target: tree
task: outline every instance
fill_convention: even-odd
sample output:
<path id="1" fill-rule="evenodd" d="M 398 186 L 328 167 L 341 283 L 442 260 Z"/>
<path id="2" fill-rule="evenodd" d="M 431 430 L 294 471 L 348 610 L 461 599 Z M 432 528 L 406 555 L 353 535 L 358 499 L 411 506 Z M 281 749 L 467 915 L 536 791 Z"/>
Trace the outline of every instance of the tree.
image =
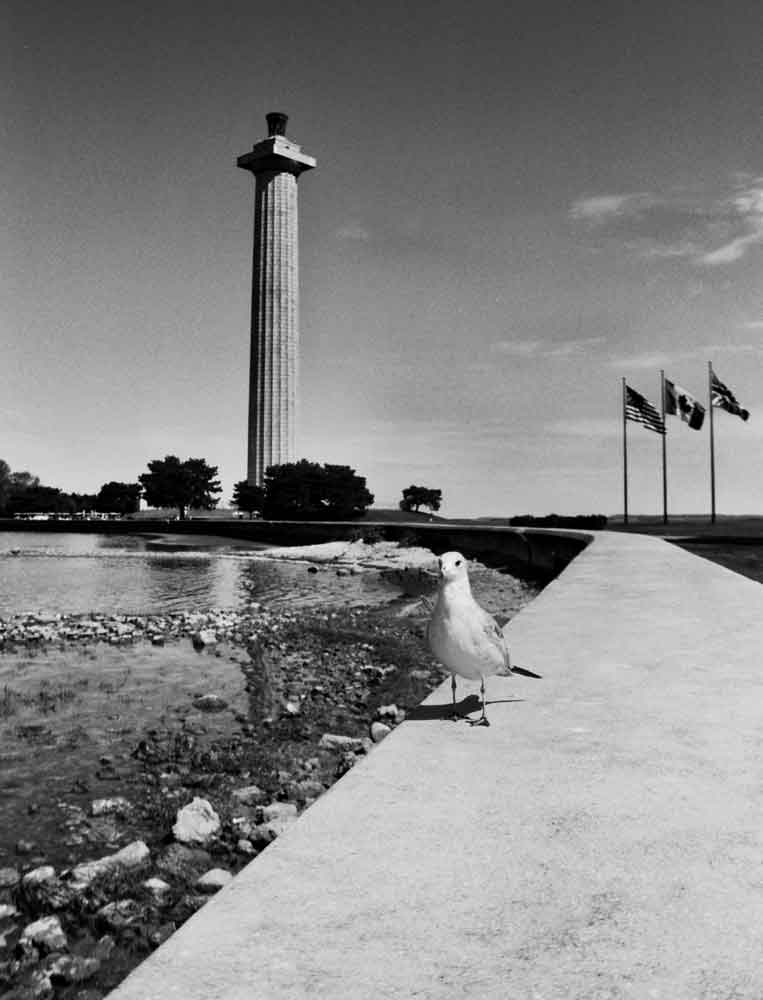
<path id="1" fill-rule="evenodd" d="M 439 510 L 442 502 L 442 491 L 438 489 L 431 489 L 421 486 L 412 485 L 402 491 L 403 498 L 399 504 L 400 510 L 409 512 L 412 511 L 418 512 L 420 507 L 426 507 L 433 511 Z"/>
<path id="2" fill-rule="evenodd" d="M 71 498 L 59 489 L 36 483 L 24 489 L 12 490 L 10 498 L 7 504 L 8 514 L 27 513 L 73 513 L 74 507 Z"/>
<path id="3" fill-rule="evenodd" d="M 5 512 L 6 505 L 10 496 L 11 484 L 11 470 L 9 464 L 0 458 L 0 514 Z"/>
<path id="4" fill-rule="evenodd" d="M 138 476 L 147 504 L 153 507 L 178 507 L 180 520 L 185 520 L 188 508 L 212 509 L 218 501 L 215 495 L 221 493 L 222 489 L 217 478 L 218 468 L 207 465 L 206 460 L 190 458 L 182 463 L 177 456 L 169 455 L 162 460 L 153 460 L 147 463 L 149 471 Z"/>
<path id="5" fill-rule="evenodd" d="M 261 514 L 263 510 L 265 501 L 265 491 L 264 487 L 249 483 L 246 479 L 235 483 L 232 500 L 233 504 L 240 510 L 246 511 L 251 519 L 254 512 Z"/>
<path id="6" fill-rule="evenodd" d="M 298 462 L 272 466 L 266 470 L 264 516 L 269 519 L 316 519 L 339 520 L 360 516 L 373 501 L 373 495 L 367 490 L 365 478 L 358 475 L 348 466 L 326 464 L 322 465 L 303 459 Z"/>
<path id="7" fill-rule="evenodd" d="M 114 481 L 102 485 L 94 501 L 94 510 L 101 512 L 111 512 L 123 515 L 138 512 L 141 490 L 140 483 L 126 483 Z"/>
<path id="8" fill-rule="evenodd" d="M 80 494 L 75 492 L 70 494 L 66 494 L 70 504 L 72 513 L 88 513 L 99 508 L 96 507 L 96 494 Z"/>

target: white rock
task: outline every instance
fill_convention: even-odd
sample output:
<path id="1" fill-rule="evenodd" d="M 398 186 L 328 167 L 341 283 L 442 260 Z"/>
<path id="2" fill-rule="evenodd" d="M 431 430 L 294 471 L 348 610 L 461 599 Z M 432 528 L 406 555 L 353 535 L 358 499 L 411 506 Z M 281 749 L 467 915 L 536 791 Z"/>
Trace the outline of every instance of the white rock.
<path id="1" fill-rule="evenodd" d="M 215 644 L 217 640 L 215 633 L 208 629 L 201 629 L 193 634 L 192 639 L 193 645 L 198 648 L 202 648 L 206 646 Z"/>
<path id="2" fill-rule="evenodd" d="M 137 867 L 145 861 L 150 855 L 149 847 L 142 841 L 138 840 L 129 844 L 115 854 L 81 864 L 72 869 L 69 880 L 75 889 L 81 890 L 90 885 L 94 879 L 104 874 L 115 870 L 120 867 L 127 868 Z"/>
<path id="3" fill-rule="evenodd" d="M 265 796 L 265 792 L 256 785 L 252 785 L 232 790 L 231 796 L 242 805 L 257 805 Z"/>
<path id="4" fill-rule="evenodd" d="M 206 872 L 199 878 L 195 884 L 195 888 L 200 891 L 206 893 L 213 893 L 218 891 L 230 882 L 233 877 L 232 873 L 226 870 L 218 868 L 214 868 Z"/>
<path id="5" fill-rule="evenodd" d="M 128 800 L 120 795 L 112 798 L 103 798 L 94 800 L 91 804 L 91 815 L 95 817 L 98 816 L 111 814 L 124 815 L 130 811 L 131 806 Z"/>
<path id="6" fill-rule="evenodd" d="M 379 743 L 391 732 L 391 728 L 383 722 L 376 721 L 371 724 L 370 732 L 371 738 L 374 743 Z"/>
<path id="7" fill-rule="evenodd" d="M 277 820 L 285 820 L 290 821 L 297 818 L 298 810 L 296 804 L 289 802 L 274 802 L 261 808 L 262 822 L 269 822 Z"/>
<path id="8" fill-rule="evenodd" d="M 22 878 L 22 887 L 28 889 L 36 886 L 43 882 L 49 881 L 55 878 L 55 868 L 49 865 L 45 865 L 34 869 L 25 874 Z"/>
<path id="9" fill-rule="evenodd" d="M 225 710 L 228 706 L 228 702 L 220 696 L 214 693 L 208 693 L 194 698 L 193 704 L 199 711 L 206 712 L 217 712 Z"/>
<path id="10" fill-rule="evenodd" d="M 0 922 L 17 916 L 21 913 L 14 905 L 5 903 L 0 903 Z"/>
<path id="11" fill-rule="evenodd" d="M 382 720 L 386 718 L 391 718 L 394 722 L 397 718 L 398 712 L 398 708 L 396 704 L 389 704 L 389 705 L 378 706 L 376 713 L 378 719 Z"/>
<path id="12" fill-rule="evenodd" d="M 171 887 L 166 881 L 158 877 L 151 877 L 143 882 L 143 886 L 153 895 L 155 899 L 159 899 L 167 893 Z"/>
<path id="13" fill-rule="evenodd" d="M 205 844 L 221 829 L 221 822 L 218 815 L 207 800 L 197 797 L 189 804 L 178 811 L 173 829 L 173 834 L 176 840 L 186 844 Z"/>
<path id="14" fill-rule="evenodd" d="M 20 938 L 21 943 L 30 942 L 42 950 L 50 952 L 65 949 L 67 945 L 67 938 L 61 926 L 59 918 L 55 916 L 41 918 L 25 927 Z"/>

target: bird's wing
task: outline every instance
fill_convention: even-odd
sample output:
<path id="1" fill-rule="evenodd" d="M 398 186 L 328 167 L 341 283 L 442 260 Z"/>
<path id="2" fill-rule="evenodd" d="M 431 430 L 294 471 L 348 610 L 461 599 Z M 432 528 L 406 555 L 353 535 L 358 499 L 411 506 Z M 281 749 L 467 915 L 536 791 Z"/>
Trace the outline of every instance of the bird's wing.
<path id="1" fill-rule="evenodd" d="M 479 625 L 483 635 L 494 645 L 499 649 L 504 659 L 506 673 L 511 673 L 511 669 L 509 652 L 504 633 L 494 617 L 474 602 L 478 612 Z"/>

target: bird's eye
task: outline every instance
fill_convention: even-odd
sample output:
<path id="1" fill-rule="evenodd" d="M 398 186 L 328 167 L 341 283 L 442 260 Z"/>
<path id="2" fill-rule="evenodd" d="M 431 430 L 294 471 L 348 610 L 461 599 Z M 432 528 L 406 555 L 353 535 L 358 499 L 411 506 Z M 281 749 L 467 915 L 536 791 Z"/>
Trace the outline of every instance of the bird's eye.
<path id="1" fill-rule="evenodd" d="M 462 561 L 461 559 L 457 560 L 456 560 L 455 564 L 456 566 L 460 566 Z"/>

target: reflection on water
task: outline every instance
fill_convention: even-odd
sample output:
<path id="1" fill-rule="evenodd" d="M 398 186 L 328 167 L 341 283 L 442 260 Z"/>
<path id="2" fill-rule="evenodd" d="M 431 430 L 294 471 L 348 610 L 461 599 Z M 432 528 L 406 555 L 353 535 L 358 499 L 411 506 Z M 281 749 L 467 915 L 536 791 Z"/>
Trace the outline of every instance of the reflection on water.
<path id="1" fill-rule="evenodd" d="M 238 608 L 252 601 L 262 601 L 273 607 L 313 604 L 317 602 L 372 603 L 389 599 L 396 590 L 375 572 L 357 576 L 338 576 L 330 567 L 317 574 L 309 575 L 304 564 L 278 563 L 256 558 L 263 546 L 224 540 L 165 535 L 107 535 L 68 533 L 0 532 L 0 616 L 29 612 L 54 613 L 154 614 L 215 608 Z"/>

